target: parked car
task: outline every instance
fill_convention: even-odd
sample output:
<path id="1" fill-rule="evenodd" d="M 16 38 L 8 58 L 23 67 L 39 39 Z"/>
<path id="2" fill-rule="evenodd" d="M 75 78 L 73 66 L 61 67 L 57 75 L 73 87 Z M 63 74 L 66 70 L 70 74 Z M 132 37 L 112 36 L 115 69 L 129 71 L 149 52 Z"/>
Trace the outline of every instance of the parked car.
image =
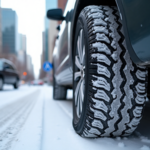
<path id="1" fill-rule="evenodd" d="M 143 109 L 147 96 L 148 75 L 147 66 L 150 66 L 150 19 L 148 19 L 150 15 L 150 1 L 134 0 L 127 1 L 125 0 L 69 0 L 63 15 L 62 9 L 52 9 L 47 12 L 47 17 L 50 19 L 62 21 L 56 42 L 53 54 L 54 79 L 53 90 L 53 96 L 55 100 L 66 99 L 66 93 L 68 88 L 73 88 L 73 126 L 76 132 L 83 137 L 126 136 L 131 134 L 137 127 L 142 117 Z"/>
<path id="2" fill-rule="evenodd" d="M 4 83 L 5 84 L 9 84 L 13 85 L 16 90 L 19 86 L 19 81 L 20 79 L 17 71 L 12 63 L 13 62 L 11 62 L 8 60 L 4 59 L 0 59 L 0 90 L 4 89 L 3 88 Z"/>

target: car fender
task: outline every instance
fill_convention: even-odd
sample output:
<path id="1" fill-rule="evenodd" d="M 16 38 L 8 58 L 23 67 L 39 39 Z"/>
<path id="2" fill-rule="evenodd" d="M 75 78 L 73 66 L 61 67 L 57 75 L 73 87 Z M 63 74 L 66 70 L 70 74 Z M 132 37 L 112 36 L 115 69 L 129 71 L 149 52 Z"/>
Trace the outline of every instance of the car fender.
<path id="1" fill-rule="evenodd" d="M 127 46 L 130 56 L 134 63 L 144 65 L 149 65 L 150 63 L 150 20 L 148 19 L 150 15 L 150 9 L 149 11 L 150 1 L 148 0 L 143 1 L 141 0 L 136 1 L 134 0 L 127 1 L 125 0 L 116 0 L 117 5 L 120 13 L 120 17 L 122 21 L 126 40 Z"/>
<path id="2" fill-rule="evenodd" d="M 112 6 L 117 5 L 119 11 L 123 26 L 124 34 L 126 40 L 127 48 L 129 52 L 131 58 L 134 63 L 142 65 L 146 65 L 150 64 L 150 21 L 148 18 L 150 15 L 150 11 L 149 11 L 147 6 L 150 6 L 150 1 L 146 0 L 146 4 L 144 4 L 142 0 L 137 1 L 135 0 L 128 0 L 130 1 L 122 0 L 117 0 L 113 1 L 108 0 L 104 2 L 105 1 L 100 0 L 94 1 L 85 2 L 84 0 L 76 0 L 76 1 L 72 15 L 71 28 L 70 44 L 73 51 L 74 40 L 73 36 L 75 32 L 75 28 L 77 19 L 82 9 L 90 4 L 91 5 L 107 5 Z M 145 9 L 140 7 L 141 4 L 146 7 L 146 11 L 142 10 Z M 137 12 L 139 12 L 138 18 L 137 16 Z M 135 18 L 137 19 L 133 19 L 133 16 L 137 17 Z M 129 4 L 131 5 L 129 9 Z"/>

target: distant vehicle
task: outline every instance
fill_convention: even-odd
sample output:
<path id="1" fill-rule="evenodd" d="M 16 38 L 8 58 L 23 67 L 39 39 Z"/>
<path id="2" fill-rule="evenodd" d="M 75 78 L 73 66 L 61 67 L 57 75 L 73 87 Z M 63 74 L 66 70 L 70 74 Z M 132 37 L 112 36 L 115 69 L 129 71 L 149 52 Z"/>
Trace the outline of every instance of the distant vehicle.
<path id="1" fill-rule="evenodd" d="M 61 9 L 52 9 L 47 12 L 47 17 L 50 19 L 62 21 L 61 25 L 57 29 L 59 30 L 53 54 L 53 75 L 54 79 L 53 86 L 53 97 L 55 100 L 66 99 L 66 95 L 67 89 L 72 88 L 73 90 L 73 126 L 76 132 L 83 137 L 126 136 L 134 132 L 141 120 L 147 96 L 147 85 L 149 85 L 150 73 L 148 74 L 147 66 L 150 66 L 150 19 L 148 19 L 150 15 L 150 0 L 145 1 L 141 0 L 68 0 L 64 13 Z"/>
<path id="2" fill-rule="evenodd" d="M 45 83 L 41 80 L 35 80 L 30 83 L 33 85 L 43 85 Z"/>
<path id="3" fill-rule="evenodd" d="M 3 88 L 4 83 L 5 84 L 9 84 L 13 85 L 16 90 L 19 86 L 19 83 L 20 79 L 17 71 L 12 63 L 13 62 L 11 62 L 8 60 L 4 59 L 0 59 L 0 90 L 4 89 Z"/>

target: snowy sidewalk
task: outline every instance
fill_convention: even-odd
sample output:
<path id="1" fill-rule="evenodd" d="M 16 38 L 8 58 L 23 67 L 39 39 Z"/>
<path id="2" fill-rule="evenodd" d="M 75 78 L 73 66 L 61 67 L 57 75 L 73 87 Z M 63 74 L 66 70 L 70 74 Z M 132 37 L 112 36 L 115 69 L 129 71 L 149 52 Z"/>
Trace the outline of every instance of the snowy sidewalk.
<path id="1" fill-rule="evenodd" d="M 19 99 L 23 98 L 28 95 L 29 95 L 38 90 L 38 88 L 36 87 L 30 87 L 26 85 L 24 86 L 19 87 L 21 88 L 15 89 L 11 86 L 7 85 L 6 85 L 2 91 L 0 91 L 0 108 L 2 108 L 6 105 L 10 103 L 12 103 L 18 100 Z"/>

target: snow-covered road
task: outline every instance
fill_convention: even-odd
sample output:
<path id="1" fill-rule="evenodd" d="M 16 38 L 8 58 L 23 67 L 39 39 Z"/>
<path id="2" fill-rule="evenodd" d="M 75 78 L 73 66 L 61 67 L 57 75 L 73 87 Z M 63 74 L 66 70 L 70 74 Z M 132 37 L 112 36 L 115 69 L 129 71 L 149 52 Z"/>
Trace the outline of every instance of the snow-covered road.
<path id="1" fill-rule="evenodd" d="M 18 90 L 14 90 L 10 87 L 6 86 L 2 92 L 0 92 L 0 150 L 92 150 L 125 150 L 150 150 L 150 107 L 146 107 L 145 111 L 144 116 L 139 127 L 134 134 L 129 137 L 119 138 L 109 138 L 89 139 L 83 138 L 77 135 L 74 131 L 72 125 L 72 91 L 68 91 L 68 100 L 60 101 L 54 101 L 52 98 L 52 87 L 46 86 L 39 87 L 35 87 L 23 86 Z"/>

